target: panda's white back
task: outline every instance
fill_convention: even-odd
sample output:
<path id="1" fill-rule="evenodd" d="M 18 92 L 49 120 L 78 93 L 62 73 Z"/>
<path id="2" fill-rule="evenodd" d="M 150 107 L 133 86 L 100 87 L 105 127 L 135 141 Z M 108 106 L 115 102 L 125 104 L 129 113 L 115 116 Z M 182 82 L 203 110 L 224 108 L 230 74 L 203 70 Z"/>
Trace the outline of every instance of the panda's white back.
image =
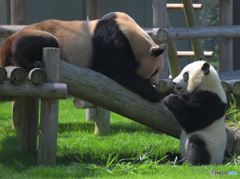
<path id="1" fill-rule="evenodd" d="M 208 150 L 211 156 L 211 159 L 210 164 L 220 164 L 223 162 L 225 149 L 226 149 L 227 140 L 226 135 L 226 131 L 224 125 L 224 117 L 222 117 L 222 118 L 216 121 L 212 124 L 206 128 L 192 133 L 187 134 L 185 130 L 182 130 L 181 133 L 180 137 L 181 153 L 181 158 L 186 159 L 186 154 L 189 138 L 194 135 L 197 135 L 201 137 L 206 143 L 206 147 Z"/>

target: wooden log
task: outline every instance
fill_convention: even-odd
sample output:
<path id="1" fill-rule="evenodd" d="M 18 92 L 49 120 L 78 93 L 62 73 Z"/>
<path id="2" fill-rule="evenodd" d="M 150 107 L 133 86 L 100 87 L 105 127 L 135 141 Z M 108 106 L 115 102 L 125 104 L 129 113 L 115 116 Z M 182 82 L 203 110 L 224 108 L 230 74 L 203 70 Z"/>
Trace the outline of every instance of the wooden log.
<path id="1" fill-rule="evenodd" d="M 46 82 L 47 78 L 46 72 L 42 69 L 38 68 L 35 68 L 31 70 L 28 75 L 28 79 L 33 83 L 38 85 L 43 83 Z"/>
<path id="2" fill-rule="evenodd" d="M 107 110 L 101 107 L 97 106 L 96 109 L 95 126 L 95 130 L 94 134 L 97 135 L 101 136 L 109 134 L 110 130 L 110 111 Z"/>
<path id="3" fill-rule="evenodd" d="M 233 71 L 233 45 L 232 38 L 220 38 L 219 41 L 219 46 L 218 50 L 219 56 L 219 71 L 222 72 Z M 233 25 L 233 17 L 232 4 L 233 0 L 219 0 L 219 25 L 224 26 L 228 26 Z M 227 59 L 229 60 L 226 60 Z"/>
<path id="4" fill-rule="evenodd" d="M 0 83 L 4 81 L 7 77 L 7 72 L 5 68 L 4 67 L 0 67 Z"/>
<path id="5" fill-rule="evenodd" d="M 17 113 L 20 115 L 20 121 L 21 121 L 19 134 L 20 140 L 20 152 L 25 152 L 35 154 L 37 151 L 37 140 L 38 128 L 39 108 L 39 100 L 36 98 L 22 98 L 21 102 L 21 106 L 18 105 L 18 107 L 20 107 L 20 113 Z M 18 112 L 19 112 L 19 110 L 17 110 Z M 15 116 L 17 115 L 16 113 Z"/>
<path id="6" fill-rule="evenodd" d="M 179 58 L 194 58 L 195 54 L 194 51 L 177 51 L 177 54 Z M 209 58 L 213 57 L 214 52 L 212 51 L 204 51 L 204 54 L 205 58 Z"/>
<path id="7" fill-rule="evenodd" d="M 232 37 L 239 37 L 240 35 L 240 25 L 235 25 L 233 26 L 225 26 L 205 27 L 196 27 L 180 28 L 176 28 L 168 29 L 164 28 L 156 29 L 157 28 L 149 29 L 145 29 L 148 34 L 154 39 L 158 39 L 160 41 L 164 42 L 170 40 L 180 40 L 196 38 L 212 38 L 227 37 L 225 38 Z"/>
<path id="8" fill-rule="evenodd" d="M 166 28 L 167 26 L 167 18 L 168 14 L 167 13 L 166 0 L 152 0 L 153 14 L 153 27 L 156 28 Z M 164 67 L 163 68 L 159 75 L 159 77 L 165 79 L 163 78 L 168 78 L 169 74 L 168 61 L 168 50 L 167 47 L 163 54 Z M 163 42 L 159 41 L 158 44 Z"/>
<path id="9" fill-rule="evenodd" d="M 57 99 L 43 99 L 41 102 L 40 128 L 39 135 L 39 139 L 38 160 L 38 164 L 53 165 L 55 165 L 56 161 L 57 140 L 58 118 L 58 114 L 59 100 Z M 47 81 L 50 82 L 59 82 L 59 68 L 60 54 L 60 50 L 55 48 L 43 48 L 43 59 L 44 65 L 47 75 Z"/>
<path id="10" fill-rule="evenodd" d="M 27 74 L 26 70 L 20 67 L 10 66 L 9 66 L 5 67 L 5 68 L 7 72 L 7 78 L 10 79 L 11 82 L 15 84 L 17 84 L 21 83 L 26 79 L 27 75 Z"/>
<path id="11" fill-rule="evenodd" d="M 64 99 L 67 97 L 67 88 L 66 84 L 60 83 L 43 83 L 45 84 L 35 86 L 30 82 L 25 82 L 21 84 L 16 85 L 11 83 L 12 82 L 5 81 L 1 84 L 0 91 L 0 96 L 17 97 L 21 96 L 22 97 L 28 97 L 45 98 Z"/>
<path id="12" fill-rule="evenodd" d="M 195 16 L 193 7 L 192 2 L 192 0 L 183 0 L 184 7 L 184 11 L 187 22 L 188 27 L 197 27 L 197 21 Z M 194 51 L 195 60 L 199 60 L 199 58 L 202 58 L 204 60 L 205 58 L 202 47 L 201 43 L 199 39 L 191 39 L 192 47 Z"/>
<path id="13" fill-rule="evenodd" d="M 78 98 L 74 97 L 73 99 L 73 103 L 75 107 L 79 109 L 93 108 L 97 107 L 93 104 Z"/>
<path id="14" fill-rule="evenodd" d="M 221 81 L 222 86 L 226 94 L 227 100 L 227 108 L 230 108 L 230 104 L 233 104 L 234 98 L 233 100 L 232 93 L 233 93 L 232 90 L 232 84 L 227 82 L 228 81 Z"/>
<path id="15" fill-rule="evenodd" d="M 183 10 L 184 8 L 183 4 L 181 3 L 168 3 L 167 5 L 167 9 L 170 10 Z M 202 6 L 204 5 L 195 3 L 194 5 L 193 3 L 193 9 L 196 10 L 202 10 Z"/>
<path id="16" fill-rule="evenodd" d="M 232 87 L 232 90 L 235 95 L 240 96 L 240 81 L 238 81 L 234 83 Z"/>
<path id="17" fill-rule="evenodd" d="M 0 38 L 5 38 L 11 35 L 20 30 L 21 30 L 27 26 L 23 25 L 0 25 Z"/>
<path id="18" fill-rule="evenodd" d="M 157 103 L 152 103 L 142 98 L 138 95 L 130 91 L 123 87 L 119 84 L 105 76 L 86 68 L 82 68 L 68 63 L 64 61 L 61 61 L 60 66 L 60 81 L 68 84 L 68 90 L 69 94 L 87 101 L 119 114 L 124 116 L 137 122 L 155 129 L 161 131 L 174 137 L 179 138 L 181 129 L 177 122 L 174 118 L 170 111 L 168 111 L 162 101 Z M 230 146 L 226 152 L 235 152 L 239 150 L 239 147 L 235 145 L 236 139 L 231 136 L 228 136 L 228 144 L 235 140 L 234 146 Z M 231 128 L 229 129 L 226 130 L 230 130 L 236 134 L 235 130 Z"/>

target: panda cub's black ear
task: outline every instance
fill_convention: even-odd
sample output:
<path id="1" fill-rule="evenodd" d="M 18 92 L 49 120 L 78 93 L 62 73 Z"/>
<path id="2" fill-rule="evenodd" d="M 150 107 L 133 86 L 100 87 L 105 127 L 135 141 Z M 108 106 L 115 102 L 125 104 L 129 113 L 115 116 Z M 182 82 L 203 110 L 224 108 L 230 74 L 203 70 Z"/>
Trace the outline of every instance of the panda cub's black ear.
<path id="1" fill-rule="evenodd" d="M 166 48 L 166 44 L 162 44 L 158 47 L 152 47 L 150 53 L 151 56 L 155 56 L 156 57 L 162 54 Z"/>
<path id="2" fill-rule="evenodd" d="M 204 75 L 208 75 L 210 71 L 210 64 L 206 62 L 206 63 L 203 64 L 202 69 L 204 73 Z"/>

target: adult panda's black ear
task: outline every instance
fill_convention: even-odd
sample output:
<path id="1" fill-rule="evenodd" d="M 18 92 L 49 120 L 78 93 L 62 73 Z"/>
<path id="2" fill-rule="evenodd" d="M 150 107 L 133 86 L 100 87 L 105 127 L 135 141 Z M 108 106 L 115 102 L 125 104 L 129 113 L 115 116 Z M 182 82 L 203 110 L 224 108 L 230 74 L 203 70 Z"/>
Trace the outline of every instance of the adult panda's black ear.
<path id="1" fill-rule="evenodd" d="M 157 57 L 158 56 L 162 54 L 166 48 L 166 44 L 162 44 L 158 47 L 152 47 L 150 51 L 150 55 L 153 56 Z"/>
<path id="2" fill-rule="evenodd" d="M 204 73 L 204 75 L 208 75 L 210 71 L 210 64 L 206 62 L 205 62 L 202 67 L 202 69 Z"/>

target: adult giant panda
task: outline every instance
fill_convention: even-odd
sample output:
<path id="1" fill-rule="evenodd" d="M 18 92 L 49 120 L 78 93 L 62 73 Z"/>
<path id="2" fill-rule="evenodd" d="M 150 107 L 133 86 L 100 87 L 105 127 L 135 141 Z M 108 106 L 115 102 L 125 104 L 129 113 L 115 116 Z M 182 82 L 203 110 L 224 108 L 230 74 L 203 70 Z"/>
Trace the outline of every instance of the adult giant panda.
<path id="1" fill-rule="evenodd" d="M 163 66 L 163 60 L 161 55 L 164 51 L 166 45 L 156 45 L 147 33 L 143 29 L 139 27 L 133 19 L 124 13 L 116 12 L 105 15 L 101 20 L 85 21 L 70 21 L 48 20 L 28 26 L 22 30 L 12 35 L 3 42 L 0 52 L 0 66 L 14 65 L 22 67 L 29 71 L 35 67 L 42 67 L 42 47 L 60 47 L 60 54 L 61 58 L 73 64 L 92 69 L 107 76 L 146 99 L 152 102 L 160 101 L 161 97 L 152 85 L 157 83 L 159 74 Z"/>
<path id="2" fill-rule="evenodd" d="M 176 91 L 180 94 L 172 94 L 164 98 L 164 101 L 167 107 L 172 111 L 182 128 L 180 139 L 181 147 L 181 157 L 192 165 L 217 164 L 221 164 L 223 160 L 227 141 L 224 120 L 224 116 L 226 104 L 226 96 L 221 84 L 216 70 L 208 63 L 204 61 L 196 61 L 186 66 L 181 72 L 173 81 Z"/>

